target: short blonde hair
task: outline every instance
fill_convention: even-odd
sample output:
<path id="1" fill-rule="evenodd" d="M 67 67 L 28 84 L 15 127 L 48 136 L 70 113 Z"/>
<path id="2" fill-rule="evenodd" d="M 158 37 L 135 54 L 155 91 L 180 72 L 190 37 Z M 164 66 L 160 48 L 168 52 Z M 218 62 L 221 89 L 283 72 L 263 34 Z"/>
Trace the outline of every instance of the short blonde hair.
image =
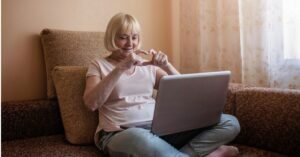
<path id="1" fill-rule="evenodd" d="M 128 14 L 120 13 L 119 13 L 112 17 L 107 26 L 105 34 L 104 41 L 105 48 L 109 51 L 114 51 L 118 49 L 118 48 L 115 43 L 115 38 L 118 33 L 128 33 L 128 32 L 132 33 L 136 33 L 139 35 L 138 40 L 139 38 L 139 42 L 137 47 L 138 49 L 141 47 L 140 30 L 140 25 L 136 18 Z"/>

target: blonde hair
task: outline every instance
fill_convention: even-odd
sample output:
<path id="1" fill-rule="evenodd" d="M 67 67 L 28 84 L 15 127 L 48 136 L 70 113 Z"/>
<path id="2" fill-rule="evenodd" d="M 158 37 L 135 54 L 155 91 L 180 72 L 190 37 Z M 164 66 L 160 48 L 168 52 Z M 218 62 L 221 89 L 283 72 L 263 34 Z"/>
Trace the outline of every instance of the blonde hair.
<path id="1" fill-rule="evenodd" d="M 138 50 L 141 46 L 140 31 L 140 25 L 136 18 L 128 14 L 120 13 L 119 13 L 112 17 L 107 26 L 105 34 L 104 41 L 105 48 L 109 51 L 114 51 L 118 49 L 118 48 L 115 43 L 115 38 L 118 33 L 126 33 L 130 32 L 133 33 L 137 33 L 139 36 L 139 42 L 137 46 Z"/>

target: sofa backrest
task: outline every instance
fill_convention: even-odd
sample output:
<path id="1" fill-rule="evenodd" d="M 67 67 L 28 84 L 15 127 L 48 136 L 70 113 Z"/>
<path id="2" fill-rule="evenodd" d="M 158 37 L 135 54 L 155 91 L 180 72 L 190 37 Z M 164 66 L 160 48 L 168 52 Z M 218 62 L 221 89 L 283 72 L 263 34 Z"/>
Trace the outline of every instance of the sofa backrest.
<path id="1" fill-rule="evenodd" d="M 2 141 L 34 137 L 40 136 L 44 136 L 56 134 L 61 134 L 64 132 L 58 105 L 57 100 L 53 99 L 54 100 L 42 100 L 26 101 L 6 102 L 2 102 L 1 106 L 2 130 Z"/>

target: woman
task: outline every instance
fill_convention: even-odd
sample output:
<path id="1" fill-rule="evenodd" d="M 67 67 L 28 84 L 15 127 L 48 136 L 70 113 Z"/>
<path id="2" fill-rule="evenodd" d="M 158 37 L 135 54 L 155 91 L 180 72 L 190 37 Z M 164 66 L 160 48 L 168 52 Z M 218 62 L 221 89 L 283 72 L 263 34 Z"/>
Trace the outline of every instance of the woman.
<path id="1" fill-rule="evenodd" d="M 123 129 L 119 126 L 135 122 L 140 122 L 152 120 L 155 102 L 152 96 L 153 90 L 158 88 L 159 80 L 165 75 L 178 75 L 179 73 L 168 60 L 167 56 L 163 52 L 154 50 L 144 51 L 140 50 L 141 43 L 140 32 L 140 26 L 137 20 L 133 16 L 126 14 L 120 13 L 112 17 L 107 27 L 104 40 L 106 49 L 112 52 L 107 58 L 97 58 L 93 60 L 87 72 L 86 87 L 84 94 L 84 101 L 87 107 L 93 111 L 98 110 L 99 114 L 99 123 L 95 135 L 95 142 L 99 149 L 113 157 L 125 156 L 144 157 L 185 157 L 190 156 L 227 157 L 236 156 L 238 152 L 237 148 L 230 146 L 223 145 L 233 139 L 240 131 L 238 120 L 234 117 L 229 115 L 222 115 L 220 123 L 214 126 L 203 129 L 189 131 L 161 137 L 156 136 L 146 129 L 136 127 Z M 138 54 L 152 55 L 152 59 L 149 61 L 142 59 Z"/>

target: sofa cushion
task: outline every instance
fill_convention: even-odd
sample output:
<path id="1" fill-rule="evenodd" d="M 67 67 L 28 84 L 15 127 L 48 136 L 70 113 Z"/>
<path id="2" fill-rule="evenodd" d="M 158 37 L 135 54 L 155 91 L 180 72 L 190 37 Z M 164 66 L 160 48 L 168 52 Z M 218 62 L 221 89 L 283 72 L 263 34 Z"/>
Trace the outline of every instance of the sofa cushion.
<path id="1" fill-rule="evenodd" d="M 239 152 L 239 157 L 288 157 L 288 156 L 281 154 L 270 151 L 269 151 L 262 149 L 257 148 L 244 145 L 236 144 L 232 144 L 237 147 L 238 147 L 240 154 Z"/>
<path id="2" fill-rule="evenodd" d="M 62 135 L 54 135 L 50 136 L 39 137 L 23 140 L 18 140 L 2 142 L 2 146 L 1 155 L 7 157 L 42 157 L 98 157 L 104 157 L 98 150 L 94 145 L 86 145 L 78 146 L 69 144 L 65 139 L 66 138 Z"/>
<path id="3" fill-rule="evenodd" d="M 300 154 L 300 125 L 299 121 L 300 117 L 300 90 L 289 90 L 269 88 L 256 88 L 248 88 L 238 92 L 236 95 L 236 114 L 241 126 L 241 131 L 236 142 L 265 149 L 272 151 L 290 155 L 291 156 L 296 156 Z"/>
<path id="4" fill-rule="evenodd" d="M 104 39 L 104 33 L 102 32 L 73 31 L 50 29 L 44 29 L 41 33 L 41 39 L 44 53 L 44 57 L 46 66 L 47 80 L 47 94 L 48 98 L 53 98 L 56 96 L 52 78 L 51 72 L 55 66 L 87 66 L 94 57 L 98 56 L 105 55 L 105 51 L 103 39 Z"/>
<path id="5" fill-rule="evenodd" d="M 93 112 L 88 110 L 88 108 L 84 105 L 83 100 L 83 94 L 85 87 L 85 76 L 87 71 L 87 67 L 77 66 L 56 66 L 53 71 L 53 78 L 57 93 L 60 111 L 65 132 L 66 137 L 69 142 L 73 144 L 88 144 L 94 142 L 93 138 L 98 122 L 98 117 L 97 112 Z"/>

